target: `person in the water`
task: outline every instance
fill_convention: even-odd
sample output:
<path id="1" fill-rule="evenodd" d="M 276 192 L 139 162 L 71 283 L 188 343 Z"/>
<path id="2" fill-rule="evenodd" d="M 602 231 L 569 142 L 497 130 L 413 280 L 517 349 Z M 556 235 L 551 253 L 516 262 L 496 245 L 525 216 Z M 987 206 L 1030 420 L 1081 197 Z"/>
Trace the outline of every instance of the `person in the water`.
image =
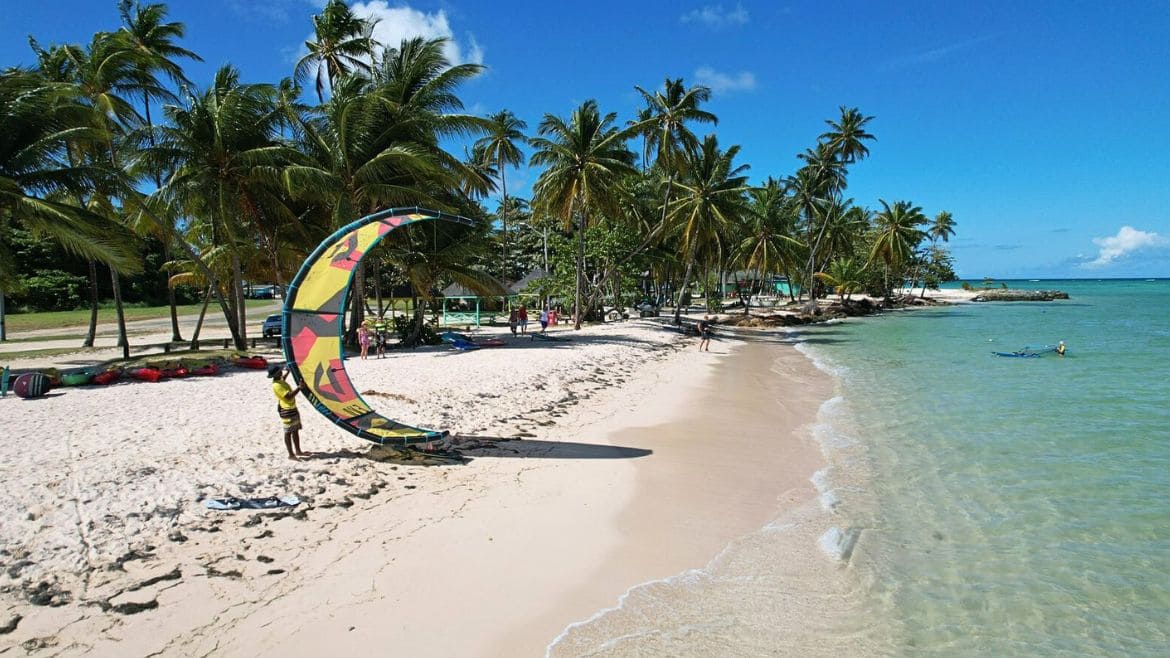
<path id="1" fill-rule="evenodd" d="M 1066 346 L 1064 341 L 1060 341 L 1054 351 L 1061 357 L 1065 356 Z"/>

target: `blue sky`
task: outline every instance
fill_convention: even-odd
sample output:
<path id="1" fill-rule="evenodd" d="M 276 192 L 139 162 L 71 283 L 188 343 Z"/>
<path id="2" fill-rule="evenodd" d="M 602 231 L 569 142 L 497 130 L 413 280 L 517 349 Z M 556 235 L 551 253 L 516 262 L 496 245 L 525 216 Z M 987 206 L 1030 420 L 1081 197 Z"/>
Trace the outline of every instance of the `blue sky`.
<path id="1" fill-rule="evenodd" d="M 452 37 L 454 58 L 486 64 L 488 71 L 461 91 L 469 111 L 482 114 L 509 108 L 535 129 L 546 112 L 564 116 L 590 97 L 625 122 L 641 106 L 633 85 L 657 89 L 668 76 L 711 86 L 714 95 L 707 108 L 721 118 L 714 130 L 723 145 L 737 144 L 754 180 L 790 175 L 799 165 L 796 154 L 811 146 L 842 104 L 873 116 L 871 157 L 851 169 L 848 193 L 858 204 L 876 208 L 879 200 L 911 200 L 931 216 L 948 209 L 959 223 L 952 245 L 960 277 L 1170 277 L 1170 2 L 868 2 L 613 2 L 386 2 L 351 2 L 357 12 L 381 18 L 380 33 L 389 42 L 410 34 Z M 274 81 L 290 73 L 323 0 L 175 0 L 168 4 L 172 18 L 188 25 L 187 45 L 207 61 L 188 66 L 189 77 L 202 86 L 222 63 L 236 64 L 248 81 Z M 60 0 L 44 3 L 9 0 L 0 19 L 0 66 L 32 63 L 25 36 L 33 34 L 43 43 L 86 42 L 95 30 L 117 28 L 116 0 Z M 539 171 L 509 171 L 509 190 L 526 195 Z"/>

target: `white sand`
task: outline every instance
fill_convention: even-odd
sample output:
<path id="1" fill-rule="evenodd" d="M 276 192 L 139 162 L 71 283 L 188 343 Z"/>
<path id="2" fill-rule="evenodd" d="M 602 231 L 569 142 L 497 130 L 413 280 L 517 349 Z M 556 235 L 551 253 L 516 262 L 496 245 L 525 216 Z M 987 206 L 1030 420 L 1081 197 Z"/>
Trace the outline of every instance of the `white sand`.
<path id="1" fill-rule="evenodd" d="M 794 383 L 790 406 L 752 415 L 764 402 L 745 398 L 753 383 L 713 379 L 732 340 L 716 340 L 714 353 L 698 354 L 694 342 L 651 322 L 632 322 L 571 332 L 567 343 L 528 342 L 463 354 L 437 347 L 347 363 L 358 390 L 387 416 L 464 435 L 466 465 L 391 464 L 302 404 L 304 449 L 324 453 L 304 463 L 287 460 L 264 373 L 237 371 L 220 377 L 59 391 L 59 395 L 36 401 L 1 399 L 0 490 L 0 628 L 19 616 L 16 630 L 0 637 L 0 646 L 49 647 L 45 655 L 317 655 L 391 647 L 395 655 L 537 655 L 567 625 L 610 605 L 632 585 L 704 565 L 728 542 L 775 515 L 779 490 L 795 505 L 816 495 L 807 479 L 819 465 L 819 452 L 800 432 L 827 393 L 827 380 L 790 348 L 779 375 Z M 290 512 L 208 512 L 199 497 L 298 495 L 306 502 Z M 712 434 L 733 423 L 745 423 L 735 446 L 759 458 L 749 461 L 711 456 Z M 61 606 L 32 605 L 28 598 L 40 587 L 40 600 Z M 694 415 L 699 400 L 720 404 Z"/>

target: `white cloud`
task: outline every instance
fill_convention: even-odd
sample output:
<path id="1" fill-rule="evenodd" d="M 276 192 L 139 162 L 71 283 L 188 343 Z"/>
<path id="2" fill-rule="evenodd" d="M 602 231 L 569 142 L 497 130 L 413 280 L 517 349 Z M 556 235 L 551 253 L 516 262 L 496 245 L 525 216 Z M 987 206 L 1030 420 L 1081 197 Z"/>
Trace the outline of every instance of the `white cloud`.
<path id="1" fill-rule="evenodd" d="M 756 80 L 753 73 L 744 71 L 734 74 L 728 74 L 717 71 L 709 67 L 705 66 L 698 68 L 695 72 L 695 79 L 696 83 L 710 88 L 713 93 L 719 93 L 754 90 L 756 86 Z"/>
<path id="2" fill-rule="evenodd" d="M 700 9 L 691 10 L 680 17 L 680 21 L 684 23 L 697 23 L 717 28 L 728 26 L 745 25 L 748 21 L 748 13 L 738 2 L 734 10 L 725 10 L 722 5 L 707 6 Z"/>
<path id="3" fill-rule="evenodd" d="M 1153 232 L 1142 231 L 1129 226 L 1122 226 L 1115 236 L 1096 238 L 1092 240 L 1100 249 L 1096 258 L 1084 264 L 1085 268 L 1099 268 L 1108 266 L 1122 258 L 1144 249 L 1167 245 L 1167 239 Z"/>
<path id="4" fill-rule="evenodd" d="M 462 44 L 455 39 L 445 11 L 441 9 L 432 14 L 417 10 L 405 5 L 397 7 L 390 7 L 385 0 L 371 0 L 367 2 L 358 2 L 351 5 L 351 9 L 356 16 L 377 20 L 373 35 L 376 40 L 388 47 L 397 47 L 403 40 L 420 36 L 429 39 L 448 38 L 445 55 L 454 64 L 474 63 L 482 65 L 484 52 L 472 35 L 468 34 L 466 42 Z"/>

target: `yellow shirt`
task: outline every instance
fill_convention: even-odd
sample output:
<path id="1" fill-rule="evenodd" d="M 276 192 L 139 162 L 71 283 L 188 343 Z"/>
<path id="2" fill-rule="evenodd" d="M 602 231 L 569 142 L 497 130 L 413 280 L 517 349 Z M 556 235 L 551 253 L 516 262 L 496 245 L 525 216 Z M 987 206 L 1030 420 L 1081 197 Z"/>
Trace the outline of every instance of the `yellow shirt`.
<path id="1" fill-rule="evenodd" d="M 292 393 L 292 388 L 288 383 L 282 380 L 277 380 L 272 384 L 272 389 L 278 400 L 278 403 L 281 409 L 296 409 L 296 404 L 295 397 Z"/>

